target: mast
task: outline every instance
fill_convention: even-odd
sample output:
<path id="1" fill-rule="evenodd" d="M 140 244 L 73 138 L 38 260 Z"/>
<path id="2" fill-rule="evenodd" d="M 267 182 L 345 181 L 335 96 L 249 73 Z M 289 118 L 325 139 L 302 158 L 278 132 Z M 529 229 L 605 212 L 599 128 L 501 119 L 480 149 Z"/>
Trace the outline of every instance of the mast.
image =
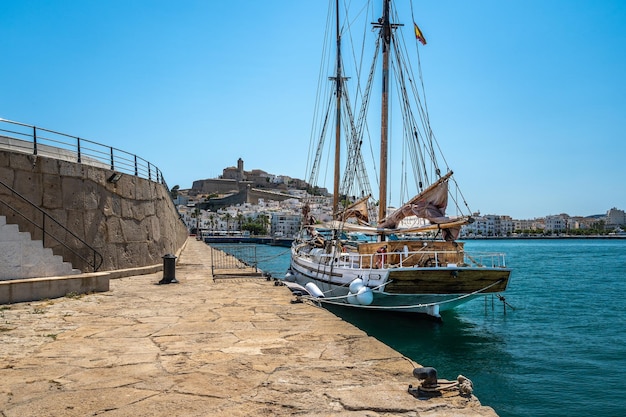
<path id="1" fill-rule="evenodd" d="M 379 205 L 378 221 L 382 221 L 386 217 L 387 195 L 387 178 L 388 138 L 388 94 L 390 81 L 389 78 L 389 59 L 391 36 L 391 24 L 389 19 L 390 0 L 383 0 L 383 17 L 379 20 L 381 27 L 380 35 L 382 39 L 382 56 L 383 60 L 382 65 L 382 92 L 381 115 L 380 163 Z"/>
<path id="2" fill-rule="evenodd" d="M 341 46 L 341 37 L 339 25 L 339 0 L 336 0 L 336 35 L 337 51 L 336 74 L 335 78 L 336 86 L 336 119 L 335 142 L 334 176 L 333 209 L 333 218 L 337 217 L 339 202 L 340 176 L 340 161 L 341 139 L 341 110 L 342 88 Z"/>

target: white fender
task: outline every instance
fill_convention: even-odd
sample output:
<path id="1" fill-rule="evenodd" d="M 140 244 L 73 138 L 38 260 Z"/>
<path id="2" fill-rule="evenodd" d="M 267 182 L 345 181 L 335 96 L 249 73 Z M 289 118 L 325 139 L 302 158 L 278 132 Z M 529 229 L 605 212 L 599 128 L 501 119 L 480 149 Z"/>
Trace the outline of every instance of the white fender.
<path id="1" fill-rule="evenodd" d="M 437 304 L 427 307 L 426 311 L 427 313 L 428 314 L 435 317 L 441 317 L 440 314 L 440 309 L 438 304 Z"/>
<path id="2" fill-rule="evenodd" d="M 355 305 L 359 305 L 356 294 L 349 292 L 347 296 L 347 300 L 349 304 Z"/>
<path id="3" fill-rule="evenodd" d="M 350 293 L 355 294 L 355 296 L 358 292 L 363 286 L 363 280 L 359 278 L 356 278 L 350 283 L 349 288 Z"/>
<path id="4" fill-rule="evenodd" d="M 361 287 L 356 295 L 357 300 L 359 304 L 364 305 L 370 305 L 373 301 L 373 294 L 372 290 L 368 287 Z"/>
<path id="5" fill-rule="evenodd" d="M 310 295 L 316 298 L 324 298 L 324 293 L 320 290 L 318 286 L 312 282 L 308 282 L 305 286 Z"/>

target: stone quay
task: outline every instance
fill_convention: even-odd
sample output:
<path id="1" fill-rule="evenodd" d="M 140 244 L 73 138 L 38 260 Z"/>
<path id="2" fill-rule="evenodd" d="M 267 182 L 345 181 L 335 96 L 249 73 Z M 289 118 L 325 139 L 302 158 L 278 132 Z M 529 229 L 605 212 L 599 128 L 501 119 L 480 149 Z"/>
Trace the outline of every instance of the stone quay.
<path id="1" fill-rule="evenodd" d="M 224 254 L 190 237 L 179 255 L 176 270 L 177 283 L 156 285 L 163 276 L 160 272 L 111 280 L 109 292 L 82 295 L 70 294 L 62 298 L 0 306 L 0 417 L 47 416 L 292 416 L 497 416 L 493 408 L 482 406 L 475 396 L 447 395 L 420 400 L 408 392 L 408 385 L 419 383 L 412 373 L 419 365 L 326 310 L 307 302 L 293 303 L 294 297 L 286 287 L 264 279 L 244 276 L 213 280 L 210 257 Z"/>

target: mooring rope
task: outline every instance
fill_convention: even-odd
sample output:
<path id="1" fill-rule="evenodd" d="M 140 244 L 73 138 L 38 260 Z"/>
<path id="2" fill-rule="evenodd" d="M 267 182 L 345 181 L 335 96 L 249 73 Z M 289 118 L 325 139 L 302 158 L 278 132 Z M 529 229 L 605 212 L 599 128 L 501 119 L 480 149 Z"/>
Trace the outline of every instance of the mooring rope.
<path id="1" fill-rule="evenodd" d="M 284 255 L 290 251 L 290 249 L 286 249 L 286 250 L 279 253 L 275 255 L 270 256 L 265 258 L 257 258 L 257 262 L 263 262 L 271 260 L 279 257 Z"/>
<path id="2" fill-rule="evenodd" d="M 441 305 L 458 301 L 485 291 L 494 286 L 502 282 L 502 279 L 501 279 L 483 288 L 468 294 L 465 294 L 454 299 L 431 303 L 400 306 L 383 306 L 361 305 L 355 305 L 355 307 L 377 310 L 388 310 L 407 309 L 431 307 Z M 347 299 L 348 295 L 345 296 L 341 296 L 329 298 L 319 298 L 311 296 L 304 296 L 303 298 L 318 302 L 336 305 L 352 305 L 344 302 L 336 302 L 333 300 L 343 299 Z"/>

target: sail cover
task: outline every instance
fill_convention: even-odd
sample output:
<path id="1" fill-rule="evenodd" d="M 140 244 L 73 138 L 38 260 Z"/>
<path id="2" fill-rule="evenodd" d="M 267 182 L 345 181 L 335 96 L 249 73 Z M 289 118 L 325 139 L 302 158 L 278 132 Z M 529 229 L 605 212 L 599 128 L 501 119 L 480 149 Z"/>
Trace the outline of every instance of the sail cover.
<path id="1" fill-rule="evenodd" d="M 431 224 L 443 225 L 450 223 L 450 219 L 445 214 L 448 201 L 448 181 L 452 174 L 451 170 L 436 182 L 380 222 L 377 227 L 389 229 L 396 229 L 402 219 L 412 215 L 429 220 Z M 444 238 L 447 240 L 454 240 L 459 235 L 457 230 L 444 231 Z"/>
<path id="2" fill-rule="evenodd" d="M 348 206 L 343 212 L 339 213 L 338 218 L 344 219 L 344 221 L 350 218 L 355 218 L 359 224 L 364 225 L 369 225 L 369 219 L 367 203 L 370 196 L 369 195 L 362 198 Z"/>

